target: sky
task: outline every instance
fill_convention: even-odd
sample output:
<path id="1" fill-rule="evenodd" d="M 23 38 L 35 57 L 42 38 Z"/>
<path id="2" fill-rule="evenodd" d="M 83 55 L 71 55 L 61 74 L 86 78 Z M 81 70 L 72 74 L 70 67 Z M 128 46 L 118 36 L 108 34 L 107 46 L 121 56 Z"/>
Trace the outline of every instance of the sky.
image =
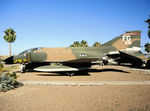
<path id="1" fill-rule="evenodd" d="M 67 47 L 71 45 L 75 41 L 86 40 L 90 46 L 94 44 L 94 42 L 98 41 L 102 44 L 126 32 L 124 31 L 140 30 L 142 31 L 141 38 L 141 46 L 150 41 L 147 34 L 148 28 L 148 24 L 143 22 L 150 17 L 150 0 L 0 0 L 0 55 L 9 55 L 9 44 L 3 39 L 4 31 L 8 28 L 13 28 L 16 32 L 17 37 L 14 43 L 12 43 L 12 54 L 15 55 L 27 49 L 38 47 Z"/>

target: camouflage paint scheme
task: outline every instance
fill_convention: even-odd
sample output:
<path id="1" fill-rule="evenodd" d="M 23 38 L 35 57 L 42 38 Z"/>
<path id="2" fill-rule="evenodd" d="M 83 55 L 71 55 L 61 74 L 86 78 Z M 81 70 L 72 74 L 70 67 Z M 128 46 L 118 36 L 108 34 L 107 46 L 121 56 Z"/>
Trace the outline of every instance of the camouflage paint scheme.
<path id="1" fill-rule="evenodd" d="M 46 70 L 47 69 L 57 69 L 76 68 L 68 71 L 78 71 L 81 69 L 87 70 L 92 65 L 98 63 L 106 63 L 112 60 L 113 62 L 117 62 L 118 64 L 123 63 L 130 63 L 132 64 L 141 66 L 142 64 L 142 59 L 145 58 L 144 56 L 139 49 L 140 49 L 141 31 L 125 31 L 127 32 L 103 44 L 102 46 L 98 47 L 69 47 L 49 48 L 35 48 L 27 50 L 23 52 L 18 55 L 13 57 L 13 63 L 18 63 L 25 64 L 25 69 L 28 69 L 41 71 L 37 69 L 46 69 L 44 71 L 53 72 L 58 71 Z M 8 59 L 11 59 L 9 57 L 5 62 L 9 64 Z M 66 71 L 64 70 L 57 70 L 60 71 Z"/>

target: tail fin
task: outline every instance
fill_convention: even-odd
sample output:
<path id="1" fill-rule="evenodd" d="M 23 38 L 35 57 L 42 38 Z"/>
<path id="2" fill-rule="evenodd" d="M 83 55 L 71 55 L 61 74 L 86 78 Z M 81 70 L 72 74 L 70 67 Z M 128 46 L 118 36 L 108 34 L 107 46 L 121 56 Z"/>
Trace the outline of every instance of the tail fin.
<path id="1" fill-rule="evenodd" d="M 102 45 L 105 46 L 112 46 L 116 48 L 118 50 L 122 50 L 128 48 L 136 47 L 140 47 L 141 35 L 141 31 L 137 30 L 139 31 L 125 31 L 127 32 L 123 34 L 107 42 Z"/>

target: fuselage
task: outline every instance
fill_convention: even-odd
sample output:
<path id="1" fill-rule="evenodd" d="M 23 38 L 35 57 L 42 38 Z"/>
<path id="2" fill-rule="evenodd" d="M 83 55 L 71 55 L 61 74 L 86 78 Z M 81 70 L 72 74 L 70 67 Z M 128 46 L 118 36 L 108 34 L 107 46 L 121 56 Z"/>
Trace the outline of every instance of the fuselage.
<path id="1" fill-rule="evenodd" d="M 90 58 L 94 57 L 101 58 L 106 54 L 112 51 L 116 51 L 116 48 L 111 46 L 103 46 L 99 47 L 67 47 L 51 48 L 42 48 L 38 49 L 34 48 L 19 54 L 20 55 L 14 56 L 13 61 L 15 63 L 20 63 L 24 62 L 27 63 L 36 62 L 34 63 L 39 62 L 59 62 L 68 61 L 81 58 Z"/>

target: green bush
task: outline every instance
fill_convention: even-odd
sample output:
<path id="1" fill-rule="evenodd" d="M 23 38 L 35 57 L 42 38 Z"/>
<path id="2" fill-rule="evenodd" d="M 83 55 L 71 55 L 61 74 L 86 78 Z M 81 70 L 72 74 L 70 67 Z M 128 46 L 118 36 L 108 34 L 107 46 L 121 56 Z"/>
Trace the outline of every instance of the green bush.
<path id="1" fill-rule="evenodd" d="M 6 74 L 2 72 L 0 76 L 0 91 L 5 92 L 11 89 L 18 88 L 18 87 L 23 85 L 23 84 L 16 81 L 17 76 L 16 73 L 8 73 Z"/>

